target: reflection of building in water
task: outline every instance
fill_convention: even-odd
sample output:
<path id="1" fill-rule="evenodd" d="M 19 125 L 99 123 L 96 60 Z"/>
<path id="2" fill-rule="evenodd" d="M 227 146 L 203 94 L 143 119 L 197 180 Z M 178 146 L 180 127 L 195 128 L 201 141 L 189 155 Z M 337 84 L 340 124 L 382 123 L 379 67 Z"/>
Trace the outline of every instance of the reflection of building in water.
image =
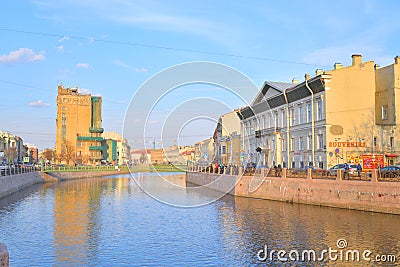
<path id="1" fill-rule="evenodd" d="M 63 187 L 59 186 L 55 190 L 54 219 L 54 232 L 55 254 L 58 261 L 72 263 L 76 266 L 83 266 L 91 259 L 89 258 L 96 255 L 87 255 L 88 251 L 96 251 L 92 248 L 98 246 L 99 228 L 97 224 L 97 214 L 100 208 L 101 180 L 86 180 L 66 182 Z"/>
<path id="2" fill-rule="evenodd" d="M 398 228 L 400 221 L 399 216 L 394 215 L 329 208 L 298 204 L 291 204 L 273 201 L 234 197 L 234 204 L 229 203 L 230 201 L 226 201 L 226 205 L 221 205 L 219 210 L 221 227 L 227 247 L 234 246 L 240 246 L 243 250 L 243 255 L 253 255 L 267 244 L 270 251 L 282 249 L 289 251 L 293 249 L 300 250 L 315 250 L 317 253 L 329 248 L 338 249 L 337 244 L 338 239 L 346 239 L 348 246 L 342 251 L 351 250 L 370 250 L 375 254 L 397 254 L 400 250 L 400 235 Z M 351 266 L 365 266 L 365 261 L 353 262 Z M 325 261 L 328 266 L 338 266 L 337 263 Z"/>

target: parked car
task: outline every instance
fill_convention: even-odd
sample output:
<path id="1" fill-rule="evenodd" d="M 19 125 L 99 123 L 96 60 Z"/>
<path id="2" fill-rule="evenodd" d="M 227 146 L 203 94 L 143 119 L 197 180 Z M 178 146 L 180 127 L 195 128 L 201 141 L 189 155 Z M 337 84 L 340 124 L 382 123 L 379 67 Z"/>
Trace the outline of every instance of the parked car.
<path id="1" fill-rule="evenodd" d="M 304 169 L 306 170 L 310 169 L 314 172 L 324 172 L 325 170 L 319 167 L 315 166 L 305 166 Z"/>
<path id="2" fill-rule="evenodd" d="M 382 168 L 381 168 L 379 172 L 380 177 L 387 178 L 396 178 L 400 176 L 400 167 L 396 166 L 387 166 Z"/>
<path id="3" fill-rule="evenodd" d="M 339 164 L 335 165 L 327 170 L 328 175 L 336 176 L 339 169 L 342 169 L 343 171 L 346 169 L 346 165 L 344 162 L 343 164 Z M 347 173 L 351 175 L 354 174 L 358 174 L 358 165 L 356 164 L 348 164 L 349 166 L 347 172 Z"/>

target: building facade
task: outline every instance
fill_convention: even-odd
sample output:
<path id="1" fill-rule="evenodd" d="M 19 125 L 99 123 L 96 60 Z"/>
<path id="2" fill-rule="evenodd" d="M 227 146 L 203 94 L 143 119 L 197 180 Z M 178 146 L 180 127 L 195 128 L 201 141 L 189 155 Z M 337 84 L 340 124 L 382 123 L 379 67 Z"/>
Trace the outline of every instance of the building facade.
<path id="1" fill-rule="evenodd" d="M 20 137 L 7 132 L 0 131 L 0 164 L 19 164 L 23 163 L 23 159 L 27 154 L 27 150 L 23 143 L 23 139 Z"/>
<path id="2" fill-rule="evenodd" d="M 210 165 L 210 164 L 215 162 L 215 154 L 214 139 L 211 137 L 209 138 L 195 143 L 194 148 L 194 159 L 195 163 L 201 165 L 205 166 Z"/>
<path id="3" fill-rule="evenodd" d="M 127 139 L 124 138 L 119 134 L 115 132 L 109 132 L 107 131 L 102 134 L 102 138 L 114 140 L 116 141 L 116 159 L 115 164 L 120 165 L 125 165 L 129 164 L 130 160 L 130 156 L 131 148 L 129 144 Z"/>
<path id="4" fill-rule="evenodd" d="M 240 165 L 240 120 L 236 113 L 238 111 L 234 111 L 220 116 L 213 136 L 214 142 L 215 159 L 219 164 L 230 165 Z"/>
<path id="5" fill-rule="evenodd" d="M 381 68 L 372 61 L 363 62 L 361 55 L 352 55 L 352 65 L 344 67 L 339 63 L 335 64 L 333 70 L 327 71 L 317 70 L 314 77 L 305 74 L 305 80 L 300 83 L 287 83 L 280 87 L 275 83 L 266 83 L 252 105 L 239 110 L 237 114 L 241 120 L 242 150 L 245 156 L 244 162 L 251 162 L 271 166 L 279 164 L 286 167 L 295 168 L 301 168 L 310 165 L 328 168 L 336 164 L 345 162 L 362 163 L 363 155 L 372 155 L 372 161 L 375 155 L 383 155 L 386 164 L 395 164 L 399 160 L 400 130 L 397 126 L 399 115 L 397 104 L 400 100 L 400 60 L 397 56 L 393 64 Z"/>
<path id="6" fill-rule="evenodd" d="M 102 145 L 103 137 L 100 135 L 103 133 L 102 122 L 102 97 L 94 96 L 90 94 L 82 94 L 78 92 L 78 88 L 65 88 L 61 85 L 58 85 L 57 106 L 56 135 L 56 150 L 58 161 L 69 164 L 100 164 L 102 157 L 102 153 L 103 149 Z"/>

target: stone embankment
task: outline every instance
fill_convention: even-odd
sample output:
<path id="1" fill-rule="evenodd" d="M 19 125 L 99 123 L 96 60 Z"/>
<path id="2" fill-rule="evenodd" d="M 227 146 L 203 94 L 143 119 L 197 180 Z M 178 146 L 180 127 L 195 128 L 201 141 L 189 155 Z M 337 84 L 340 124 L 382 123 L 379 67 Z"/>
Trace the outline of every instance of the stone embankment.
<path id="1" fill-rule="evenodd" d="M 94 177 L 99 177 L 129 173 L 129 171 L 123 171 L 112 170 L 108 171 L 91 171 L 59 172 L 48 172 L 48 173 L 36 171 L 37 172 L 32 172 L 19 174 L 4 176 L 0 176 L 0 198 L 4 197 L 22 189 L 38 183 L 52 182 L 56 182 L 66 180 L 78 179 Z"/>
<path id="2" fill-rule="evenodd" d="M 265 177 L 257 175 L 253 176 L 245 175 L 234 175 L 207 173 L 203 172 L 189 171 L 186 176 L 186 181 L 195 184 L 204 186 L 211 189 L 237 196 L 264 199 L 324 206 L 385 213 L 400 214 L 400 182 L 391 182 L 379 181 L 373 177 L 370 181 L 354 180 L 330 179 L 290 178 L 284 176 L 280 177 Z"/>

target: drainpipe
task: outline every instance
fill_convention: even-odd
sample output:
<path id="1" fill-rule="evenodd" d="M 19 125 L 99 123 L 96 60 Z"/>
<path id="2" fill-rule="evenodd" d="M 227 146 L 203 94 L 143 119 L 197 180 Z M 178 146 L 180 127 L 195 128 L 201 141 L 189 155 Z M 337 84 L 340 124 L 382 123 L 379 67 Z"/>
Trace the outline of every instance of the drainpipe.
<path id="1" fill-rule="evenodd" d="M 289 105 L 287 97 L 286 92 L 287 89 L 284 89 L 283 92 L 284 96 L 287 106 L 287 112 L 286 116 L 287 122 L 286 133 L 287 143 L 286 141 L 287 149 L 286 147 L 287 155 L 287 164 L 286 168 L 290 169 L 290 114 Z"/>
<path id="2" fill-rule="evenodd" d="M 309 77 L 306 73 L 305 83 L 306 87 L 309 91 L 311 94 L 311 109 L 312 117 L 311 121 L 312 125 L 312 160 L 314 167 L 315 165 L 315 126 L 314 109 L 314 94 L 310 87 L 309 87 L 307 79 Z"/>

